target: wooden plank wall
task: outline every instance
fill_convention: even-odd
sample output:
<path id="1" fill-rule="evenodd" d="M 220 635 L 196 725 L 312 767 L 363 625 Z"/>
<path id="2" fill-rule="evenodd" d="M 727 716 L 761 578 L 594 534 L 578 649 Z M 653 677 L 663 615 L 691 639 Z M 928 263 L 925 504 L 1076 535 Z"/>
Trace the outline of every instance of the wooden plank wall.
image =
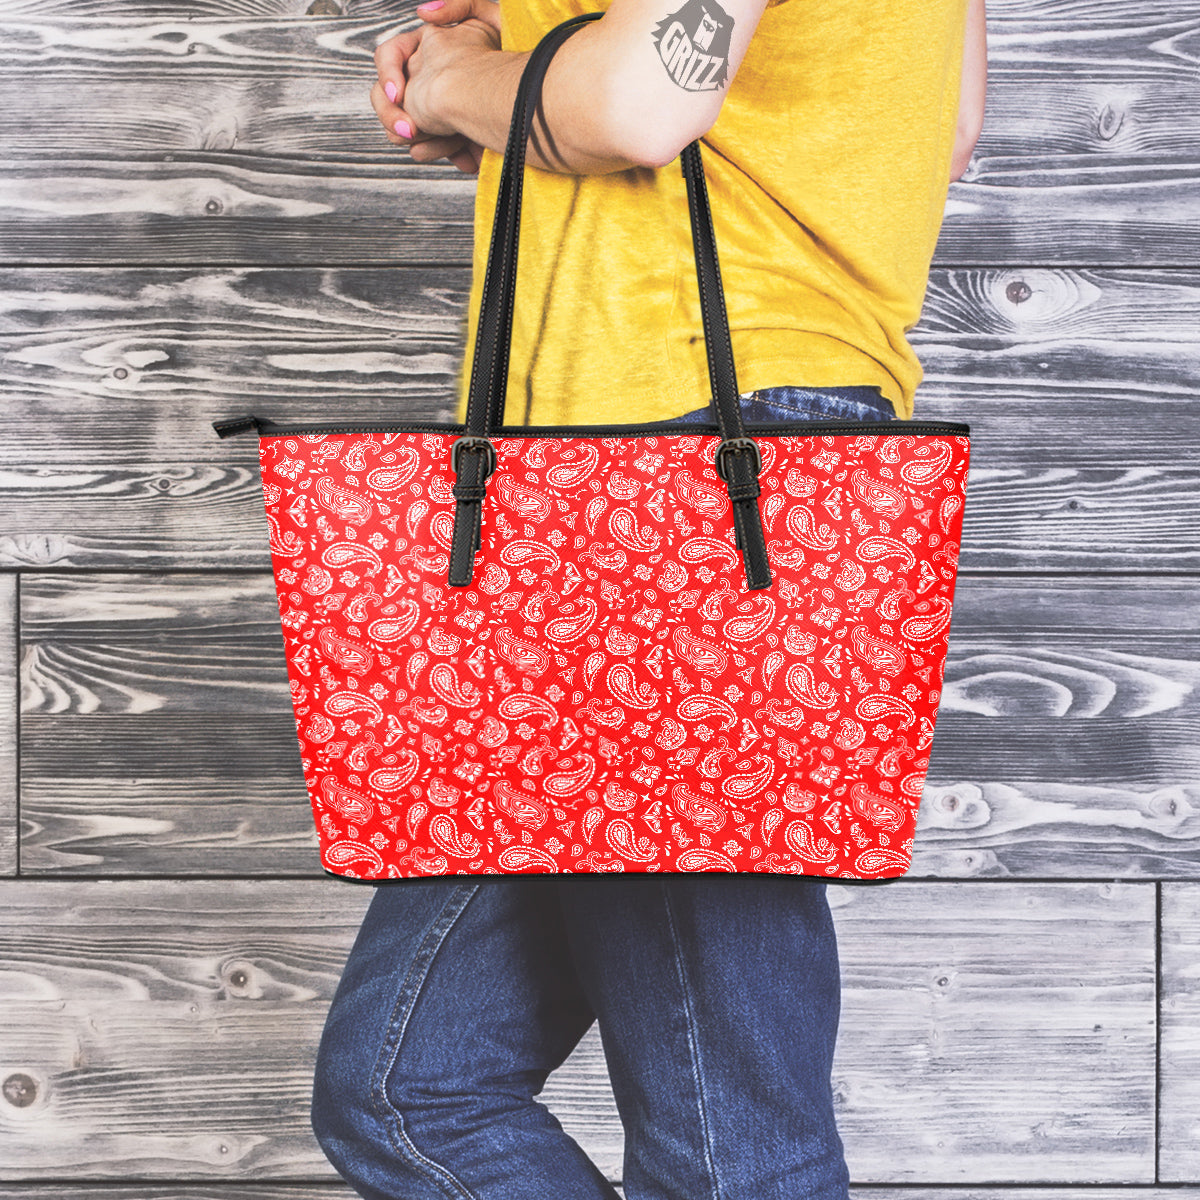
<path id="1" fill-rule="evenodd" d="M 0 7 L 0 944 L 0 1200 L 327 1200 L 346 1195 L 306 1123 L 312 1062 L 323 1017 L 370 892 L 321 875 L 291 727 L 251 439 L 218 444 L 208 422 L 229 413 L 445 416 L 461 343 L 473 184 L 448 168 L 415 167 L 381 140 L 365 102 L 375 35 L 413 17 L 407 0 L 166 0 L 5 0 Z M 985 133 L 966 180 L 954 186 L 918 340 L 927 369 L 921 412 L 973 423 L 975 446 L 963 568 L 939 735 L 913 875 L 886 889 L 834 889 L 846 992 L 835 1085 L 857 1193 L 882 1199 L 1048 1200 L 1066 1185 L 1095 1199 L 1200 1195 L 1200 604 L 1200 86 L 1200 5 L 1173 0 L 990 0 L 992 85 Z M 549 1102 L 616 1180 L 621 1138 L 592 1036 L 550 1084 Z"/>

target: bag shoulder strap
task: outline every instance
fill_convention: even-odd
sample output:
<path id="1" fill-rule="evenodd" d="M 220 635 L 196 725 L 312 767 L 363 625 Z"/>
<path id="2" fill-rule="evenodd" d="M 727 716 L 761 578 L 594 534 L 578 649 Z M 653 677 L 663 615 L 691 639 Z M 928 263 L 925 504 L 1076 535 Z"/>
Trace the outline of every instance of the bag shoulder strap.
<path id="1" fill-rule="evenodd" d="M 571 18 L 547 33 L 531 54 L 520 79 L 504 157 L 482 294 L 468 397 L 465 432 L 452 449 L 457 504 L 450 565 L 450 586 L 469 585 L 479 540 L 486 481 L 497 461 L 490 437 L 503 424 L 515 296 L 525 152 L 546 71 L 559 46 L 585 24 L 604 15 L 591 13 Z M 758 502 L 761 455 L 744 429 L 708 195 L 698 141 L 690 143 L 680 157 L 687 190 L 711 389 L 721 441 L 716 449 L 715 468 L 727 486 L 733 510 L 736 537 L 750 589 L 769 587 L 771 576 Z"/>

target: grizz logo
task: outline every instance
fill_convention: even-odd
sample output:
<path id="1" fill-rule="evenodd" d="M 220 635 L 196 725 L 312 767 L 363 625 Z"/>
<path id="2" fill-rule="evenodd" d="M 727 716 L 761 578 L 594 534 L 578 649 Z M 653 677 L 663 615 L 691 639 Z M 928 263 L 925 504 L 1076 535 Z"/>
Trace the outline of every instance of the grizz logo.
<path id="1" fill-rule="evenodd" d="M 682 8 L 662 21 L 656 28 L 653 35 L 661 58 L 673 81 L 682 88 L 693 91 L 717 90 L 727 79 L 730 36 L 733 22 L 713 0 L 688 0 Z"/>

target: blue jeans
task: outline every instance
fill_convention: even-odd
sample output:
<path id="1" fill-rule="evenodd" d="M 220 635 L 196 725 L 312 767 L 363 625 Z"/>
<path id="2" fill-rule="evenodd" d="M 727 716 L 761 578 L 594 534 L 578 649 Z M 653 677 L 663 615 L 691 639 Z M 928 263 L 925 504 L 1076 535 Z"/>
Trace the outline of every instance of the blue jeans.
<path id="1" fill-rule="evenodd" d="M 741 396 L 743 418 L 749 424 L 799 421 L 808 419 L 821 420 L 873 421 L 890 420 L 895 416 L 891 403 L 874 387 L 812 388 L 785 385 L 745 394 Z M 716 421 L 709 406 L 689 412 L 677 420 L 689 423 Z"/>
<path id="2" fill-rule="evenodd" d="M 312 1102 L 313 1129 L 328 1159 L 362 1197 L 377 1200 L 615 1200 L 616 1192 L 535 1096 L 593 1023 L 597 1021 L 625 1140 L 623 1184 L 629 1200 L 846 1200 L 849 1179 L 835 1120 L 830 1077 L 840 1006 L 839 965 L 824 883 L 818 879 L 748 875 L 453 877 L 378 884 L 335 995 L 318 1051 Z M 744 401 L 776 415 L 748 420 L 829 417 L 886 419 L 876 392 L 873 406 L 843 390 L 771 389 Z"/>

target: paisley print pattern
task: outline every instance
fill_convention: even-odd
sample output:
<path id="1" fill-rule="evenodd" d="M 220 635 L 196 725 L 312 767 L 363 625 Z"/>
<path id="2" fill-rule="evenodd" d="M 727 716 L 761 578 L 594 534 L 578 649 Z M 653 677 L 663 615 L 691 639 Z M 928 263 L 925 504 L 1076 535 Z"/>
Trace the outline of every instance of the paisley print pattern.
<path id="1" fill-rule="evenodd" d="M 637 437 L 498 438 L 471 587 L 447 587 L 448 554 L 454 519 L 450 452 L 455 433 L 271 434 L 261 440 L 263 485 L 299 741 L 325 869 L 366 879 L 466 873 L 646 871 L 753 871 L 876 879 L 907 871 L 942 681 L 961 527 L 968 448 L 966 437 L 863 432 L 861 424 L 843 433 L 763 436 L 762 507 L 774 580 L 768 591 L 747 592 L 725 489 L 712 466 L 716 436 L 683 432 Z"/>

